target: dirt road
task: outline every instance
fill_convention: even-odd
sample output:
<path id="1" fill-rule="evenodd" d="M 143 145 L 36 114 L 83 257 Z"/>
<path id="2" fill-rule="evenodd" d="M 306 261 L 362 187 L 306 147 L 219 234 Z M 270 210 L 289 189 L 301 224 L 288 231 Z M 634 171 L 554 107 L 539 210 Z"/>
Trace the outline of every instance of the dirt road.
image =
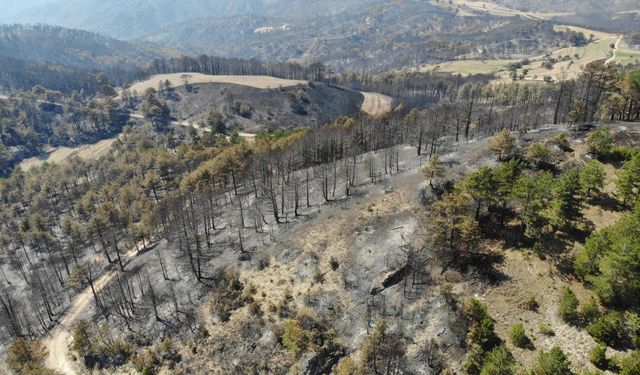
<path id="1" fill-rule="evenodd" d="M 78 295 L 76 297 L 64 315 L 59 321 L 59 325 L 50 332 L 43 342 L 48 352 L 48 356 L 45 362 L 45 367 L 55 370 L 64 374 L 80 374 L 77 366 L 69 357 L 68 349 L 71 339 L 71 332 L 76 323 L 86 311 L 93 308 L 94 304 L 94 300 L 91 288 L 88 287 Z M 110 270 L 102 275 L 95 281 L 94 285 L 97 292 L 101 291 L 116 275 L 117 270 Z M 137 251 L 134 249 L 123 255 L 123 262 L 127 263 L 137 255 Z"/>
<path id="2" fill-rule="evenodd" d="M 364 97 L 364 101 L 361 108 L 362 111 L 370 115 L 375 116 L 383 114 L 391 111 L 392 102 L 392 98 L 382 94 L 376 93 L 366 92 L 362 92 Z"/>
<path id="3" fill-rule="evenodd" d="M 605 65 L 606 65 L 612 62 L 616 59 L 617 55 L 617 52 L 619 48 L 619 45 L 622 40 L 622 38 L 620 37 L 618 37 L 615 43 L 613 53 L 611 57 L 605 61 Z"/>

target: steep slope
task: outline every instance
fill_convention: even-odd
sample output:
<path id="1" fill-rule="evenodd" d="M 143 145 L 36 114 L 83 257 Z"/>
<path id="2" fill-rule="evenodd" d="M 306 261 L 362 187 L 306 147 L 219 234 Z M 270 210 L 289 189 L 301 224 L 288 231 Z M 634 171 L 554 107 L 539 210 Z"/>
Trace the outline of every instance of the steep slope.
<path id="1" fill-rule="evenodd" d="M 0 25 L 0 57 L 72 66 L 90 69 L 101 69 L 113 67 L 126 68 L 122 65 L 140 65 L 148 63 L 152 59 L 170 54 L 156 47 L 139 43 L 130 43 L 109 38 L 90 32 L 53 26 L 43 25 L 26 26 L 22 25 Z"/>
<path id="2" fill-rule="evenodd" d="M 176 119 L 186 124 L 199 124 L 204 120 L 209 110 L 213 108 L 223 115 L 226 127 L 233 131 L 261 132 L 279 129 L 284 130 L 308 127 L 312 128 L 343 115 L 354 115 L 363 108 L 364 96 L 356 91 L 339 88 L 322 83 L 310 85 L 303 83 L 293 86 L 274 86 L 268 89 L 248 86 L 240 81 L 235 83 L 226 82 L 192 84 L 187 92 L 184 87 L 177 87 L 172 94 L 167 96 L 167 103 Z"/>

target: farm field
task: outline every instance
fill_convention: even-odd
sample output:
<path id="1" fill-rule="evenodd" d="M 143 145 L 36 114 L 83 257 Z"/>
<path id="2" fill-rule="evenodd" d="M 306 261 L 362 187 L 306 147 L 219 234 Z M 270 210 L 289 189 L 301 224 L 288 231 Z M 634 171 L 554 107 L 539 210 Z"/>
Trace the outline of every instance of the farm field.
<path id="1" fill-rule="evenodd" d="M 585 46 L 561 48 L 547 54 L 528 57 L 529 64 L 521 66 L 528 71 L 524 80 L 543 81 L 546 76 L 554 80 L 575 78 L 581 71 L 584 66 L 594 61 L 605 60 L 609 63 L 620 63 L 624 65 L 635 62 L 640 56 L 640 51 L 635 51 L 624 47 L 623 39 L 614 34 L 573 26 L 559 25 L 555 27 L 556 31 L 571 30 L 584 33 L 588 37 L 593 34 L 594 41 Z M 498 59 L 494 60 L 464 60 L 425 65 L 420 67 L 418 71 L 436 71 L 458 73 L 466 76 L 473 74 L 495 74 L 498 81 L 504 82 L 511 81 L 508 64 L 520 63 L 521 59 Z M 546 68 L 542 66 L 544 61 L 550 58 L 557 60 L 551 69 Z"/>
<path id="2" fill-rule="evenodd" d="M 160 81 L 164 82 L 168 80 L 173 86 L 181 86 L 185 85 L 183 75 L 188 74 L 188 81 L 190 84 L 213 83 L 221 83 L 234 84 L 262 89 L 266 89 L 282 87 L 288 87 L 307 84 L 307 82 L 298 80 L 292 80 L 277 78 L 269 76 L 253 76 L 249 75 L 245 76 L 211 75 L 197 73 L 174 73 L 170 74 L 155 75 L 145 81 L 137 82 L 127 89 L 132 92 L 136 91 L 141 94 L 149 88 L 157 88 Z"/>
<path id="3" fill-rule="evenodd" d="M 97 159 L 107 154 L 117 137 L 106 139 L 93 144 L 88 144 L 70 148 L 71 147 L 60 147 L 53 149 L 44 156 L 38 157 L 33 157 L 23 160 L 19 165 L 20 169 L 27 171 L 34 167 L 40 166 L 46 162 L 53 163 L 60 163 L 73 156 L 77 156 L 84 159 L 90 160 Z"/>

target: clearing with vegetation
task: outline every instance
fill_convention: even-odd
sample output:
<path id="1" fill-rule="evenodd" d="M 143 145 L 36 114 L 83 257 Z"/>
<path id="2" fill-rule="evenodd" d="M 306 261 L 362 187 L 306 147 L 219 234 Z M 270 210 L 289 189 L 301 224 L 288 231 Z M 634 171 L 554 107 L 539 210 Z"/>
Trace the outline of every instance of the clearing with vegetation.
<path id="1" fill-rule="evenodd" d="M 459 60 L 421 66 L 417 70 L 425 72 L 440 72 L 457 73 L 465 75 L 482 74 L 495 74 L 497 82 L 509 82 L 517 79 L 531 81 L 560 81 L 577 77 L 585 66 L 596 61 L 606 61 L 606 63 L 621 64 L 625 66 L 630 63 L 636 63 L 640 56 L 640 51 L 624 48 L 624 39 L 620 36 L 610 33 L 573 26 L 557 25 L 553 28 L 560 33 L 568 30 L 585 35 L 590 41 L 584 45 L 565 47 L 550 51 L 542 55 L 537 55 L 519 59 L 479 59 Z M 511 72 L 516 72 L 515 76 Z"/>

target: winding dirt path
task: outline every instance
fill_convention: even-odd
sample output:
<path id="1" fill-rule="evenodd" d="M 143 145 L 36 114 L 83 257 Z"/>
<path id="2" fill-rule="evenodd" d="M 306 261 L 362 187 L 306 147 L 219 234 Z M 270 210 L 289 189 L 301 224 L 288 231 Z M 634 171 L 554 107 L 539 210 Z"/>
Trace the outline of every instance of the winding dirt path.
<path id="1" fill-rule="evenodd" d="M 90 287 L 86 287 L 73 301 L 67 311 L 60 320 L 58 326 L 55 327 L 43 341 L 48 353 L 45 363 L 46 367 L 57 371 L 63 374 L 72 375 L 80 374 L 78 367 L 69 357 L 69 352 L 68 348 L 71 341 L 71 332 L 77 322 L 85 312 L 94 307 L 94 298 Z M 96 292 L 100 292 L 117 274 L 117 270 L 110 270 L 105 273 L 94 282 Z M 139 253 L 134 249 L 125 254 L 121 255 L 124 263 L 128 263 Z"/>
<path id="2" fill-rule="evenodd" d="M 610 58 L 605 61 L 605 65 L 606 65 L 612 62 L 616 59 L 618 50 L 619 50 L 619 45 L 622 40 L 622 38 L 620 37 L 618 37 L 615 43 L 614 48 L 613 54 Z"/>

